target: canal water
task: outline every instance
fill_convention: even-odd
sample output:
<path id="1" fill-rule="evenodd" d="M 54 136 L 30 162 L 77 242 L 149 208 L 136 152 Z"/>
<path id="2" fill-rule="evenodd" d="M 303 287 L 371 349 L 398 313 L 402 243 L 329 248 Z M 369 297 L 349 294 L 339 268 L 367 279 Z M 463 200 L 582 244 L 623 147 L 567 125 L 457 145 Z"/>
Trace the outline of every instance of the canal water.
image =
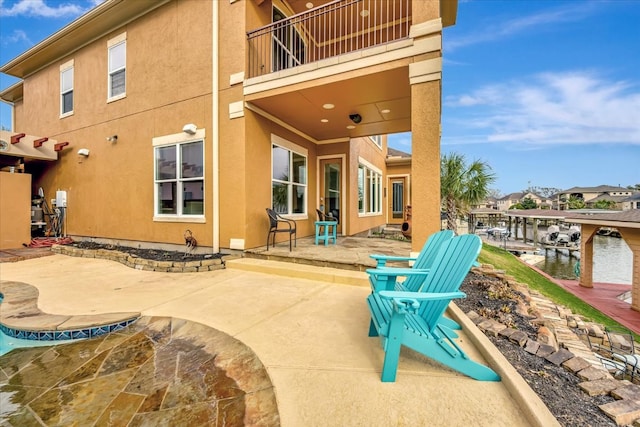
<path id="1" fill-rule="evenodd" d="M 620 238 L 596 235 L 594 238 L 594 261 L 593 278 L 594 282 L 598 282 L 622 284 L 632 284 L 632 252 L 624 240 Z M 542 250 L 540 254 L 545 256 L 545 260 L 535 266 L 555 278 L 562 279 L 576 279 L 574 272 L 575 265 L 579 258 L 575 256 L 569 255 L 568 251 Z"/>

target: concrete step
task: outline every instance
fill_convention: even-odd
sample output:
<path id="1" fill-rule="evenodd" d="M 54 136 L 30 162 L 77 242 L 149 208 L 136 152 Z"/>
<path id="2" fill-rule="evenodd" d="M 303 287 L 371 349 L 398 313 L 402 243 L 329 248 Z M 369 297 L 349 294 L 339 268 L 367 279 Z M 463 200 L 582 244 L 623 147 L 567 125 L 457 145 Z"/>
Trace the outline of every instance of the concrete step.
<path id="1" fill-rule="evenodd" d="M 336 268 L 315 266 L 290 262 L 285 262 L 252 258 L 239 258 L 226 261 L 226 268 L 239 270 L 278 275 L 288 277 L 320 281 L 338 284 L 369 287 L 368 275 L 364 272 L 338 269 Z"/>

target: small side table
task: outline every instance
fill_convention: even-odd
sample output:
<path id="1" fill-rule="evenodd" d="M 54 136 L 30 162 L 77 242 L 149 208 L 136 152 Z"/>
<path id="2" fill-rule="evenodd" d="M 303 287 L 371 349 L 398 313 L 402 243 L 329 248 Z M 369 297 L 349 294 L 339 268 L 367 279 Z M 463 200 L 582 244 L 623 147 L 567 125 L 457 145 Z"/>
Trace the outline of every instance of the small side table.
<path id="1" fill-rule="evenodd" d="M 319 241 L 324 241 L 324 245 L 327 247 L 329 240 L 333 239 L 333 244 L 336 244 L 337 225 L 337 221 L 315 221 L 315 244 L 318 245 Z M 321 227 L 324 230 L 321 234 Z"/>

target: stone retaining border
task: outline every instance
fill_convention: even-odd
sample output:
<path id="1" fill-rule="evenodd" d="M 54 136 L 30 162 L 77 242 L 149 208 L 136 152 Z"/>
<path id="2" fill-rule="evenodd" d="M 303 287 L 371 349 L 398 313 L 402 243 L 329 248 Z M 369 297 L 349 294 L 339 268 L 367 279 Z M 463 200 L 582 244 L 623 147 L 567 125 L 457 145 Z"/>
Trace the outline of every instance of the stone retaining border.
<path id="1" fill-rule="evenodd" d="M 134 269 L 148 271 L 178 273 L 211 271 L 225 269 L 225 260 L 239 257 L 237 255 L 226 255 L 221 258 L 215 258 L 200 260 L 182 261 L 158 261 L 141 258 L 122 251 L 103 249 L 83 249 L 72 246 L 62 245 L 53 245 L 50 250 L 55 253 L 69 256 L 91 258 L 105 259 L 115 261 Z"/>
<path id="2" fill-rule="evenodd" d="M 512 288 L 525 296 L 528 314 L 534 318 L 531 322 L 539 325 L 537 340 L 532 340 L 515 330 L 492 319 L 488 319 L 472 311 L 466 313 L 469 319 L 486 335 L 499 335 L 524 348 L 527 352 L 543 358 L 549 362 L 561 366 L 584 381 L 577 385 L 588 395 L 610 395 L 617 400 L 598 407 L 619 426 L 633 425 L 640 426 L 640 385 L 624 380 L 615 379 L 582 338 L 572 331 L 577 329 L 597 338 L 602 338 L 604 326 L 594 323 L 588 323 L 565 307 L 557 305 L 539 293 L 518 282 L 512 277 L 488 264 L 484 264 L 479 268 L 473 269 L 477 273 L 502 279 Z"/>

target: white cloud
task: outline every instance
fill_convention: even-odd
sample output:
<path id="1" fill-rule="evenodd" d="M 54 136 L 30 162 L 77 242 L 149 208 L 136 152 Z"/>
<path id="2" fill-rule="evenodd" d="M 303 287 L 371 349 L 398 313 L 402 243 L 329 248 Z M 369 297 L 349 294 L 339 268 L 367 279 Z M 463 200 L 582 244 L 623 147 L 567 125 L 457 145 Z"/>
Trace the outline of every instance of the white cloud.
<path id="1" fill-rule="evenodd" d="M 14 30 L 13 33 L 7 36 L 1 37 L 2 45 L 6 45 L 17 44 L 25 41 L 25 44 L 32 45 L 33 43 L 29 38 L 25 32 L 21 30 Z"/>
<path id="2" fill-rule="evenodd" d="M 596 2 L 576 2 L 575 4 L 550 10 L 546 10 L 538 13 L 506 20 L 500 21 L 500 17 L 493 17 L 494 20 L 498 20 L 498 24 L 486 24 L 479 23 L 477 32 L 460 37 L 450 36 L 444 39 L 444 50 L 447 51 L 458 48 L 502 39 L 526 32 L 538 31 L 540 28 L 545 27 L 553 28 L 558 26 L 558 24 L 579 21 L 592 13 L 596 6 Z"/>
<path id="3" fill-rule="evenodd" d="M 53 7 L 46 4 L 45 0 L 20 0 L 10 7 L 4 7 L 4 1 L 0 0 L 0 17 L 6 17 L 27 16 L 34 17 L 57 18 L 78 16 L 88 10 L 71 2 L 61 3 L 55 2 Z"/>
<path id="4" fill-rule="evenodd" d="M 482 88 L 472 93 L 447 98 L 445 105 L 448 110 L 443 117 L 452 131 L 459 135 L 456 140 L 466 139 L 465 134 L 473 134 L 469 139 L 476 143 L 482 140 L 482 134 L 485 142 L 504 143 L 508 142 L 531 147 L 555 144 L 640 144 L 640 88 L 623 81 L 608 81 L 594 73 L 576 72 L 572 73 L 547 73 Z"/>

